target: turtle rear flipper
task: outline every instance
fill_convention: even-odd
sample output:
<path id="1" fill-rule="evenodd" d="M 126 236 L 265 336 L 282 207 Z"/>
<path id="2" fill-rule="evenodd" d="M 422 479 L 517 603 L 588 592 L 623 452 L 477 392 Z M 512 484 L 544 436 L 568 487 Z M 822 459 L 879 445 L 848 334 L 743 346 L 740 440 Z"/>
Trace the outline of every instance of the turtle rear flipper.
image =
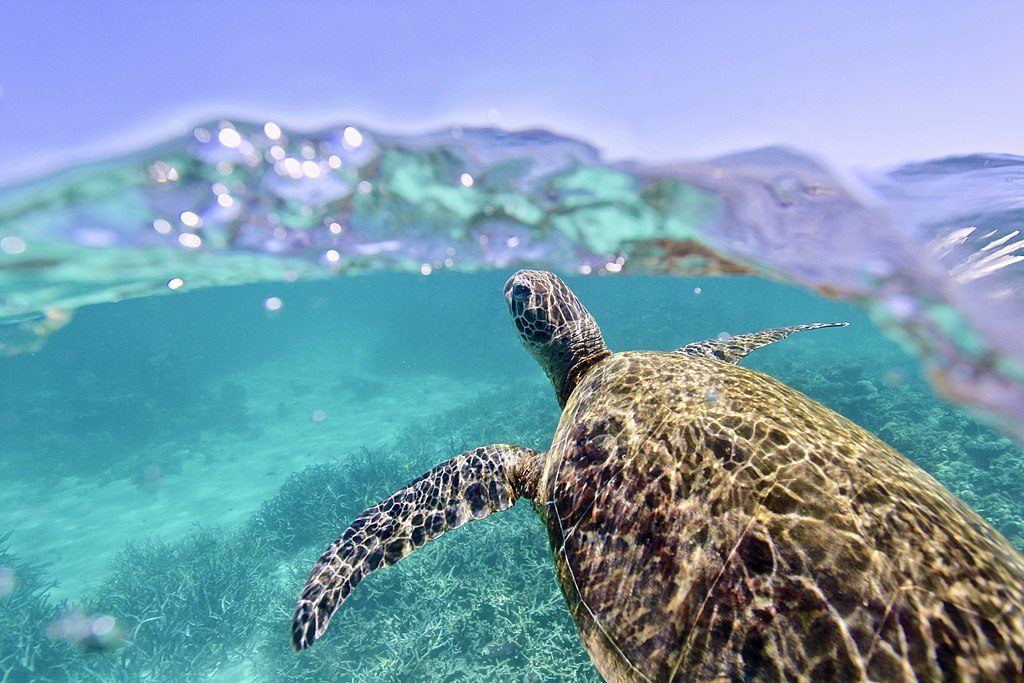
<path id="1" fill-rule="evenodd" d="M 456 528 L 470 520 L 483 518 L 493 512 L 508 509 L 521 497 L 535 498 L 542 454 L 519 446 L 496 444 L 463 453 L 436 467 L 394 494 L 360 514 L 317 562 L 302 592 L 292 625 L 292 642 L 296 651 L 308 647 L 324 633 L 331 617 L 360 581 L 378 569 L 394 564 L 414 550 L 448 530 Z"/>
<path id="2" fill-rule="evenodd" d="M 751 352 L 768 344 L 785 339 L 791 334 L 795 332 L 835 327 L 846 327 L 849 322 L 829 322 L 790 326 L 769 329 L 758 332 L 745 334 L 718 339 L 710 339 L 692 343 L 675 350 L 673 353 L 712 358 L 731 363 L 736 363 Z"/>

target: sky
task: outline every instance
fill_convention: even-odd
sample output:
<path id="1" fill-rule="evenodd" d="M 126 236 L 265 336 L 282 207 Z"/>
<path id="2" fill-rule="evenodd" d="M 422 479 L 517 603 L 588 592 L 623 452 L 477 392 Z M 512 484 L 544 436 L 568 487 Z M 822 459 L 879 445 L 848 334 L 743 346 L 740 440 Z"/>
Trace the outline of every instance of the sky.
<path id="1" fill-rule="evenodd" d="M 272 120 L 301 127 L 350 122 L 389 132 L 417 132 L 448 124 L 546 128 L 597 144 L 609 159 L 691 159 L 772 143 L 795 146 L 844 167 L 873 167 L 972 151 L 1024 153 L 1024 2 L 701 2 L 415 2 L 247 2 L 213 1 L 141 2 L 74 0 L 52 3 L 0 1 L 0 182 L 147 144 L 187 131 L 190 123 L 215 116 Z"/>

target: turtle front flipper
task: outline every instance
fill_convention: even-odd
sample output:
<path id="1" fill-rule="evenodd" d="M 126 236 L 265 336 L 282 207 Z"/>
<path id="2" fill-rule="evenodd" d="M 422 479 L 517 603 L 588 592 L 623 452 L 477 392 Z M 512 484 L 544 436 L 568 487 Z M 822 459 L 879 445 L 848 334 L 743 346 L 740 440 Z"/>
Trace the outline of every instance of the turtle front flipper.
<path id="1" fill-rule="evenodd" d="M 736 363 L 751 352 L 768 344 L 785 339 L 794 332 L 834 327 L 846 327 L 849 322 L 832 322 L 830 323 L 818 323 L 774 328 L 758 332 L 695 342 L 682 347 L 672 352 L 679 354 L 712 358 L 731 363 Z"/>
<path id="2" fill-rule="evenodd" d="M 308 647 L 324 633 L 331 617 L 356 586 L 372 572 L 395 563 L 428 541 L 473 519 L 481 519 L 493 512 L 508 509 L 521 497 L 535 498 L 543 453 L 514 445 L 496 444 L 463 453 L 436 467 L 394 494 L 360 514 L 318 560 L 302 592 L 292 625 L 292 642 L 296 651 Z"/>

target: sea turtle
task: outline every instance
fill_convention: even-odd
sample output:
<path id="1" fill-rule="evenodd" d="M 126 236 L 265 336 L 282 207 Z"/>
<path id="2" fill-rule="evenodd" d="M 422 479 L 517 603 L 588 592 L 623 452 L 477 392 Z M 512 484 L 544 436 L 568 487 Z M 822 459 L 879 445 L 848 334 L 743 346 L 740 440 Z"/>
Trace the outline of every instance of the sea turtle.
<path id="1" fill-rule="evenodd" d="M 545 271 L 521 270 L 509 279 L 503 291 L 521 341 L 550 377 L 563 413 L 547 453 L 513 445 L 490 445 L 455 456 L 360 515 L 318 560 L 299 600 L 292 628 L 293 647 L 305 649 L 323 634 L 333 613 L 361 580 L 448 530 L 530 498 L 548 530 L 558 581 L 585 646 L 601 674 L 608 680 L 1022 680 L 1024 671 L 1024 558 L 996 531 L 925 472 L 860 427 L 775 379 L 733 364 L 749 352 L 797 331 L 844 324 L 797 326 L 691 344 L 670 352 L 610 352 L 593 318 L 562 280 Z"/>

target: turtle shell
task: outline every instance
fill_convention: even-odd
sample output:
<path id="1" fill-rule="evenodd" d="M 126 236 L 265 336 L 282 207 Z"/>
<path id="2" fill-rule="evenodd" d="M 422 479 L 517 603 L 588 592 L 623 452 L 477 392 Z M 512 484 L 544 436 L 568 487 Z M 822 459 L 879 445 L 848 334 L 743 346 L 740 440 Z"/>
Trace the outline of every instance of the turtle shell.
<path id="1" fill-rule="evenodd" d="M 558 580 L 585 644 L 601 673 L 610 680 L 857 680 L 1024 679 L 1024 559 L 1004 538 L 930 476 L 869 433 L 802 394 L 765 375 L 717 360 L 653 352 L 612 354 L 589 371 L 568 399 L 545 465 L 537 501 L 549 531 Z"/>

